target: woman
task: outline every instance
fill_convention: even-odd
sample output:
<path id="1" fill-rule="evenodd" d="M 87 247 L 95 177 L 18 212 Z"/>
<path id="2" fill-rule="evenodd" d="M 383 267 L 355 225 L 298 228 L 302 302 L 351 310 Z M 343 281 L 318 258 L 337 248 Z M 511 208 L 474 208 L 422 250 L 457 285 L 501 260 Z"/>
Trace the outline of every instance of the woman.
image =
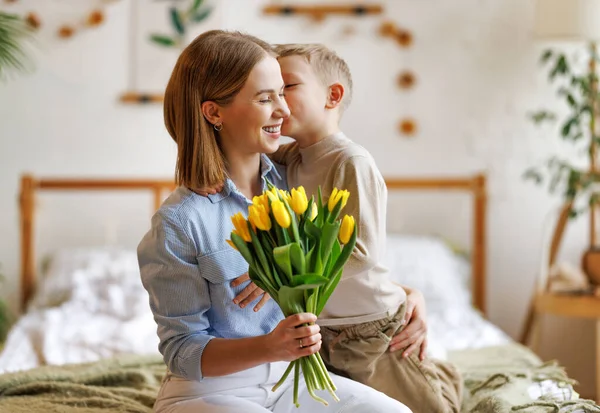
<path id="1" fill-rule="evenodd" d="M 221 31 L 210 31 L 199 36 L 180 54 L 165 93 L 165 123 L 178 148 L 176 175 L 179 187 L 165 202 L 152 220 L 152 227 L 139 244 L 138 253 L 142 281 L 150 296 L 150 305 L 158 325 L 159 347 L 168 367 L 168 372 L 159 392 L 155 406 L 156 412 L 279 412 L 298 411 L 292 404 L 293 387 L 291 378 L 274 393 L 270 390 L 284 372 L 288 361 L 320 351 L 321 339 L 318 325 L 302 326 L 317 320 L 313 314 L 300 314 L 285 318 L 273 300 L 267 301 L 260 312 L 238 306 L 232 301 L 244 286 L 232 287 L 231 281 L 248 271 L 244 259 L 226 243 L 232 228 L 230 217 L 239 211 L 246 215 L 252 198 L 265 190 L 265 178 L 282 188 L 286 186 L 284 173 L 261 154 L 274 152 L 279 145 L 280 125 L 290 113 L 282 95 L 284 85 L 277 61 L 271 54 L 269 45 L 251 36 Z M 322 412 L 411 412 L 404 405 L 374 390 L 345 378 L 333 376 L 341 402 L 333 402 L 327 407 L 313 401 L 302 383 L 299 398 L 301 411 Z M 192 189 L 215 186 L 225 181 L 222 192 L 206 197 L 196 194 Z"/>

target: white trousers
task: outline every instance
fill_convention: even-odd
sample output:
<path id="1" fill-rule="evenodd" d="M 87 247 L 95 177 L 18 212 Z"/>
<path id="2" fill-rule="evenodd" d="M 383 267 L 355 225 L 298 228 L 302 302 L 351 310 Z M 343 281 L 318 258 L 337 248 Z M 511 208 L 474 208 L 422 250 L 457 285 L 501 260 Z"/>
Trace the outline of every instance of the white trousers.
<path id="1" fill-rule="evenodd" d="M 154 408 L 155 413 L 290 413 L 295 412 L 326 413 L 412 413 L 408 407 L 378 391 L 357 382 L 330 373 L 337 388 L 336 393 L 341 402 L 335 402 L 326 391 L 318 391 L 317 394 L 328 402 L 328 407 L 316 401 L 308 394 L 305 383 L 302 379 L 299 386 L 299 409 L 293 405 L 293 371 L 286 381 L 275 393 L 270 390 L 281 377 L 288 363 L 280 362 L 266 364 L 224 377 L 206 378 L 200 382 L 190 381 L 168 373 L 160 389 Z"/>

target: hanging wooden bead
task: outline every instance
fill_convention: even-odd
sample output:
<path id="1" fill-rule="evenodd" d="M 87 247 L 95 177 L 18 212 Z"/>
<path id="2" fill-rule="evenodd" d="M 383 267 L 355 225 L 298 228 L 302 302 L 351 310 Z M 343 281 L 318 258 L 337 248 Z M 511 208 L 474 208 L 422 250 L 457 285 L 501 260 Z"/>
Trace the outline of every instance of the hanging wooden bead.
<path id="1" fill-rule="evenodd" d="M 32 28 L 34 29 L 38 29 L 41 25 L 41 21 L 39 17 L 36 13 L 32 12 L 29 12 L 25 18 L 25 22 Z"/>
<path id="2" fill-rule="evenodd" d="M 66 25 L 64 25 L 59 28 L 58 33 L 59 37 L 64 38 L 68 38 L 72 37 L 75 32 L 75 30 L 73 27 Z"/>
<path id="3" fill-rule="evenodd" d="M 404 71 L 398 75 L 397 81 L 398 85 L 401 89 L 409 89 L 411 88 L 415 85 L 416 81 L 415 75 L 412 72 L 408 71 Z"/>
<path id="4" fill-rule="evenodd" d="M 104 20 L 104 13 L 100 10 L 93 10 L 88 16 L 87 21 L 87 25 L 91 27 L 97 26 L 101 24 Z"/>
<path id="5" fill-rule="evenodd" d="M 400 121 L 399 127 L 400 133 L 406 136 L 413 136 L 416 134 L 417 130 L 417 125 L 415 120 L 410 118 L 407 118 Z"/>
<path id="6" fill-rule="evenodd" d="M 408 31 L 403 29 L 401 29 L 396 32 L 394 36 L 398 44 L 402 47 L 409 47 L 413 42 L 413 38 L 412 34 Z"/>

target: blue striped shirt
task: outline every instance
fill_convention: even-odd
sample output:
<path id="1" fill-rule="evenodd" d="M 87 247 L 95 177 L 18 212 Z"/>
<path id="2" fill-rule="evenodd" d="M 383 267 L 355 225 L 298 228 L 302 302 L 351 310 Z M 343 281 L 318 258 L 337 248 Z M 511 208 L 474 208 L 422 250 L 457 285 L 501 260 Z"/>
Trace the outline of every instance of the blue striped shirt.
<path id="1" fill-rule="evenodd" d="M 160 340 L 159 349 L 168 367 L 172 373 L 190 380 L 202 381 L 201 360 L 203 351 L 209 341 L 215 337 L 234 339 L 263 335 L 272 331 L 284 316 L 274 300 L 269 300 L 260 311 L 254 313 L 252 305 L 241 308 L 233 303 L 233 299 L 248 283 L 232 288 L 230 282 L 248 271 L 248 266 L 243 257 L 226 243 L 233 228 L 230 217 L 241 211 L 247 217 L 247 210 L 251 202 L 237 189 L 232 181 L 228 179 L 220 193 L 203 197 L 182 186 L 173 192 L 153 217 L 151 229 L 142 239 L 137 250 L 142 282 L 149 295 L 150 306 L 157 324 L 157 332 Z M 274 165 L 264 154 L 261 158 L 261 175 L 266 190 L 265 177 L 279 188 L 287 188 L 284 168 Z"/>

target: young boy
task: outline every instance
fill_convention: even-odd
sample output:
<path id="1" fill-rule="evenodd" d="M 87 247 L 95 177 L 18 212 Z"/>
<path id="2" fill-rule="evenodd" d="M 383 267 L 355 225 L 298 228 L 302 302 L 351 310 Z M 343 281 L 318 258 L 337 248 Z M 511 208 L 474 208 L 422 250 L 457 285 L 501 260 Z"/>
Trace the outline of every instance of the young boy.
<path id="1" fill-rule="evenodd" d="M 405 404 L 415 413 L 443 413 L 460 411 L 462 382 L 456 370 L 450 364 L 428 359 L 420 360 L 417 354 L 404 358 L 402 352 L 389 351 L 390 341 L 403 329 L 406 310 L 406 291 L 389 279 L 387 270 L 381 263 L 381 253 L 385 250 L 387 189 L 383 178 L 370 154 L 363 148 L 346 137 L 339 129 L 340 118 L 351 101 L 352 81 L 347 64 L 332 51 L 321 45 L 280 45 L 276 48 L 285 86 L 285 97 L 292 114 L 282 125 L 282 135 L 292 137 L 296 142 L 284 146 L 272 156 L 275 161 L 286 165 L 289 187 L 304 186 L 308 196 L 315 195 L 320 184 L 324 194 L 330 194 L 334 187 L 350 191 L 350 197 L 343 213 L 354 216 L 359 226 L 356 247 L 344 270 L 342 279 L 319 317 L 323 344 L 320 352 L 331 371 L 344 375 L 381 391 Z"/>

